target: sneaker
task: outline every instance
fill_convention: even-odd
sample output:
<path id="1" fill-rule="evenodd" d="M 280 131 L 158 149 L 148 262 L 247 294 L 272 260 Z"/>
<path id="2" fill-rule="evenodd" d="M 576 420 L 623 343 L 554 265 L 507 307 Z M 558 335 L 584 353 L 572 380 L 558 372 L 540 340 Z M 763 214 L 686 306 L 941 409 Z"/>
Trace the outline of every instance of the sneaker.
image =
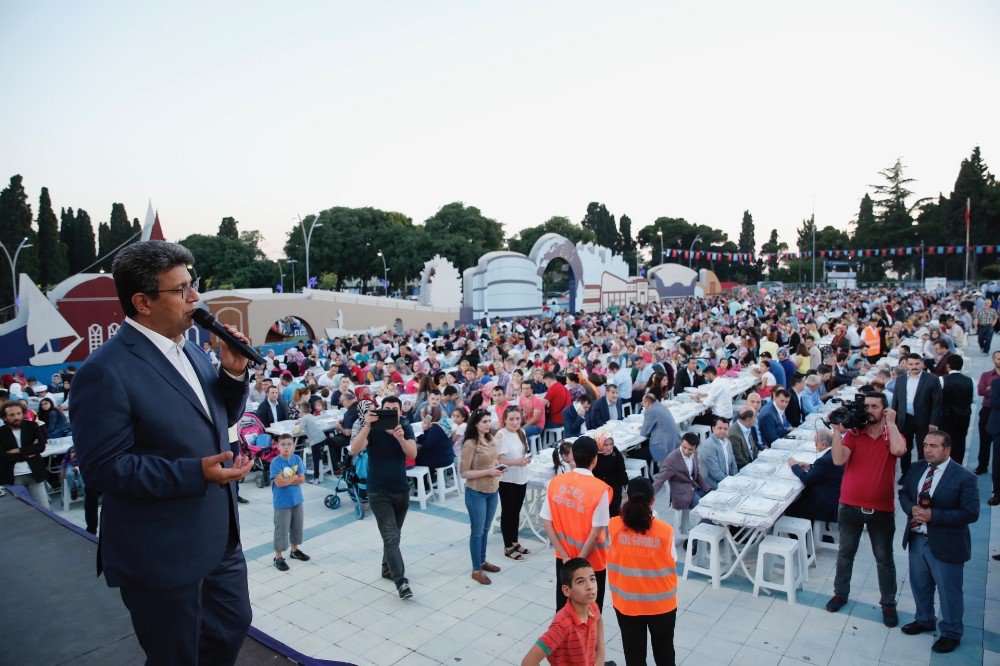
<path id="1" fill-rule="evenodd" d="M 284 558 L 279 557 L 274 559 L 274 565 L 278 570 L 283 571 L 288 571 L 289 567 L 286 562 Z"/>
<path id="2" fill-rule="evenodd" d="M 300 550 L 295 550 L 290 552 L 290 557 L 304 562 L 309 560 L 312 558 Z"/>
<path id="3" fill-rule="evenodd" d="M 848 601 L 847 597 L 835 594 L 826 604 L 826 610 L 830 612 L 836 612 L 840 610 Z"/>
<path id="4" fill-rule="evenodd" d="M 883 624 L 889 628 L 893 628 L 897 626 L 899 622 L 897 611 L 895 606 L 882 606 Z"/>
<path id="5" fill-rule="evenodd" d="M 404 582 L 398 588 L 398 592 L 401 599 L 409 599 L 413 597 L 413 593 L 408 583 Z"/>
<path id="6" fill-rule="evenodd" d="M 308 481 L 309 484 L 314 485 L 319 485 L 320 481 L 318 477 L 314 477 Z"/>

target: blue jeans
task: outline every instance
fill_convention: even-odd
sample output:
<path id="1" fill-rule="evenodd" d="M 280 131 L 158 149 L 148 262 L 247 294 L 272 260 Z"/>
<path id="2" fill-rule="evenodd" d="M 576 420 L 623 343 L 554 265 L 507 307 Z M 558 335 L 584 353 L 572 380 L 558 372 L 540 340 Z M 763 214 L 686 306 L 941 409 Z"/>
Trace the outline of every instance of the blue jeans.
<path id="1" fill-rule="evenodd" d="M 79 492 L 79 491 L 84 490 L 84 486 L 81 473 L 78 467 L 67 467 L 65 471 L 65 477 L 70 490 Z"/>
<path id="2" fill-rule="evenodd" d="M 525 435 L 529 438 L 536 435 L 540 435 L 542 433 L 542 429 L 536 425 L 530 425 L 523 428 Z"/>
<path id="3" fill-rule="evenodd" d="M 693 490 L 691 504 L 689 509 L 693 509 L 697 507 L 701 499 L 706 493 L 699 488 L 696 488 Z"/>
<path id="4" fill-rule="evenodd" d="M 469 514 L 471 531 L 469 545 L 473 572 L 481 571 L 486 560 L 487 536 L 497 508 L 498 500 L 498 492 L 485 493 L 466 487 L 465 492 L 465 503 Z"/>
<path id="5" fill-rule="evenodd" d="M 939 625 L 941 636 L 960 640 L 963 635 L 963 615 L 964 611 L 963 588 L 963 563 L 950 563 L 942 561 L 933 556 L 926 537 L 914 534 L 910 538 L 908 547 L 909 559 L 910 584 L 916 607 L 915 621 L 926 627 L 933 628 L 937 622 L 934 607 L 934 594 L 936 588 L 940 601 L 942 619 Z"/>

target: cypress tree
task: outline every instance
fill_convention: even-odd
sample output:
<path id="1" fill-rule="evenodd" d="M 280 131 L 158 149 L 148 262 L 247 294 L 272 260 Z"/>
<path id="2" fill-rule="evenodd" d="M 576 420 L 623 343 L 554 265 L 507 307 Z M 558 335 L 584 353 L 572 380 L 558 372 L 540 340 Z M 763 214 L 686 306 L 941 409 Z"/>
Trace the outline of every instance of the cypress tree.
<path id="1" fill-rule="evenodd" d="M 52 287 L 67 277 L 68 268 L 67 261 L 67 248 L 60 240 L 57 220 L 53 210 L 48 189 L 43 186 L 40 196 L 38 214 L 38 238 L 39 280 L 43 287 Z"/>
<path id="2" fill-rule="evenodd" d="M 101 259 L 99 266 L 100 269 L 110 272 L 112 262 L 114 255 L 109 253 L 115 246 L 112 242 L 112 233 L 109 223 L 101 222 L 98 227 L 97 239 L 98 251 L 98 255 Z"/>
<path id="3" fill-rule="evenodd" d="M 71 261 L 70 260 L 71 269 L 74 274 L 85 269 L 95 271 L 99 268 L 91 265 L 96 261 L 97 256 L 96 252 L 95 235 L 93 225 L 88 213 L 83 209 L 78 209 L 74 226 L 73 244 L 69 246 Z"/>

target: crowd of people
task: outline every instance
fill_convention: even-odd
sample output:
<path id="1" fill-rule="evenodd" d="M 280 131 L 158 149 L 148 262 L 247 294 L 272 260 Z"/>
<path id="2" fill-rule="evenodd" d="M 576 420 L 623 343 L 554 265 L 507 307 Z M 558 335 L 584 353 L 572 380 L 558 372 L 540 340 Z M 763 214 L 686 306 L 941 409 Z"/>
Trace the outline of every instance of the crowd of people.
<path id="1" fill-rule="evenodd" d="M 554 430 L 573 444 L 556 441 L 551 453 L 555 472 L 540 513 L 556 554 L 556 617 L 523 663 L 602 663 L 604 652 L 602 612 L 606 586 L 610 589 L 628 664 L 646 662 L 646 635 L 651 636 L 655 663 L 672 663 L 677 583 L 673 528 L 652 511 L 654 497 L 667 485 L 672 508 L 685 512 L 826 404 L 841 387 L 869 378 L 860 389 L 868 419 L 865 427 L 818 429 L 815 462 L 787 461 L 806 488 L 786 514 L 836 524 L 840 536 L 834 592 L 826 610 L 839 611 L 849 600 L 852 566 L 862 531 L 866 525 L 877 565 L 883 620 L 896 627 L 896 574 L 892 556 L 896 498 L 911 520 L 904 535 L 917 614 L 902 630 L 908 634 L 940 629 L 935 651 L 953 651 L 962 638 L 962 566 L 971 556 L 968 526 L 979 517 L 976 475 L 993 470 L 992 506 L 1000 503 L 1000 351 L 992 354 L 992 368 L 974 381 L 963 373 L 968 353 L 989 353 L 998 323 L 996 300 L 988 292 L 885 290 L 753 292 L 632 305 L 598 313 L 487 321 L 443 331 L 416 331 L 299 342 L 278 353 L 268 349 L 265 365 L 249 378 L 248 402 L 264 426 L 296 418 L 313 453 L 313 469 L 308 471 L 286 437 L 277 442 L 281 454 L 271 465 L 275 514 L 275 567 L 288 570 L 283 552 L 302 561 L 302 483 L 319 481 L 324 449 L 339 470 L 366 451 L 368 500 L 383 543 L 382 576 L 394 582 L 401 599 L 412 597 L 401 544 L 410 491 L 407 466 L 445 467 L 457 461 L 470 523 L 469 553 L 472 580 L 487 586 L 502 567 L 489 561 L 487 543 L 495 513 L 499 509 L 504 557 L 516 562 L 531 555 L 517 535 L 533 449 L 529 442 Z M 52 377 L 64 389 L 58 401 L 31 377 L 3 375 L 4 425 L 0 430 L 0 482 L 27 486 L 37 500 L 47 505 L 45 439 L 72 433 L 66 410 L 72 376 Z M 584 434 L 641 410 L 643 444 L 626 454 L 647 461 L 656 480 L 628 479 L 623 455 L 609 438 Z M 662 401 L 701 386 L 704 411 L 694 422 L 708 428 L 706 436 L 681 429 Z M 978 419 L 980 449 L 973 470 L 966 469 L 966 442 L 973 414 L 974 390 L 983 400 Z M 61 466 L 74 495 L 87 487 L 70 450 Z M 375 429 L 375 408 L 397 410 L 399 425 L 393 429 Z M 334 430 L 325 433 L 315 419 L 329 409 L 345 410 Z M 734 395 L 729 380 L 750 373 L 756 384 L 744 395 Z M 892 350 L 899 350 L 898 363 L 873 367 Z M 934 616 L 934 589 L 940 597 L 942 621 Z"/>

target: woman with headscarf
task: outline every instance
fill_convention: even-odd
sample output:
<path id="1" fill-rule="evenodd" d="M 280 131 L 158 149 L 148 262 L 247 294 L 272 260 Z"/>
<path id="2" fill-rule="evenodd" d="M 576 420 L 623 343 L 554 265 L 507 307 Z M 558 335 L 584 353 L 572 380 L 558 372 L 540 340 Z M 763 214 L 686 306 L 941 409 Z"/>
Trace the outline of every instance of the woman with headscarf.
<path id="1" fill-rule="evenodd" d="M 422 423 L 425 432 L 417 439 L 418 449 L 416 464 L 434 470 L 451 465 L 454 461 L 455 457 L 451 435 L 453 426 L 452 422 L 443 413 L 440 407 L 434 407 L 429 410 Z"/>

